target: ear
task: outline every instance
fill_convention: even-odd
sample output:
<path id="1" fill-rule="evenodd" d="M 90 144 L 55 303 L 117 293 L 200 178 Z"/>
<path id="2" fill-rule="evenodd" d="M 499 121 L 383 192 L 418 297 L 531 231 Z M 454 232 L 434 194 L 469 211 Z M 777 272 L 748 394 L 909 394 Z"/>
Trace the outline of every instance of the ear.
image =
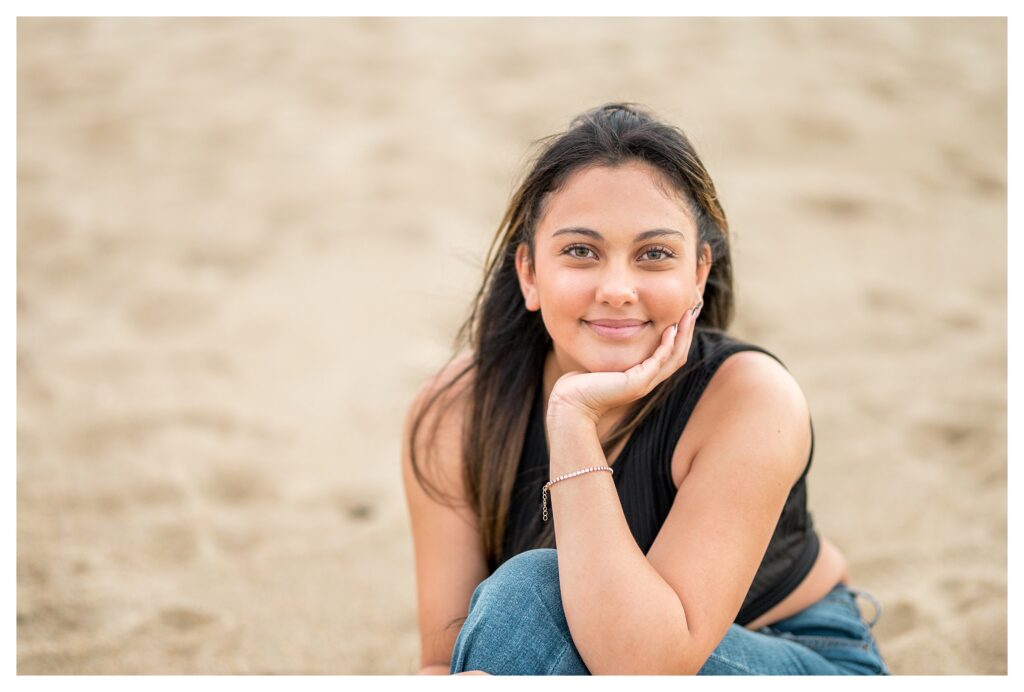
<path id="1" fill-rule="evenodd" d="M 712 265 L 712 252 L 709 244 L 705 242 L 701 244 L 702 252 L 698 258 L 696 270 L 696 286 L 702 297 L 703 296 Z"/>
<path id="2" fill-rule="evenodd" d="M 520 286 L 526 307 L 528 311 L 536 311 L 540 309 L 540 305 L 532 261 L 529 255 L 529 249 L 525 243 L 521 243 L 516 249 L 515 264 Z"/>

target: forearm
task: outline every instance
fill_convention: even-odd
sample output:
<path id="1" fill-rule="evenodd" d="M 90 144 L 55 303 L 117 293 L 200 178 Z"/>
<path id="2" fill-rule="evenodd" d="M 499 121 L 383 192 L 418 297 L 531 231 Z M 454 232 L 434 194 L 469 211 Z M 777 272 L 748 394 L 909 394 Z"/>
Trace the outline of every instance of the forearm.
<path id="1" fill-rule="evenodd" d="M 556 537 L 563 606 L 574 643 L 588 669 L 595 674 L 681 674 L 688 631 L 683 607 L 676 593 L 655 570 L 637 544 L 626 522 L 611 473 L 596 470 L 552 485 L 549 492 Z M 551 478 L 586 467 L 607 464 L 593 422 L 576 416 L 555 414 L 549 417 Z"/>

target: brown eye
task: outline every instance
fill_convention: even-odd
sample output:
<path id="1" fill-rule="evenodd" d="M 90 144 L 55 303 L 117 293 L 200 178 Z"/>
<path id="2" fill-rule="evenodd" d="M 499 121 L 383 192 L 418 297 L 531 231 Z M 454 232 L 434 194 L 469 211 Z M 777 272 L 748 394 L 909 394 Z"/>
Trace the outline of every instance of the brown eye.
<path id="1" fill-rule="evenodd" d="M 675 256 L 673 252 L 667 248 L 661 247 L 653 247 L 644 251 L 643 256 L 647 258 L 650 261 L 659 261 L 671 258 Z"/>
<path id="2" fill-rule="evenodd" d="M 562 254 L 566 254 L 575 259 L 588 259 L 591 255 L 586 253 L 592 253 L 592 249 L 584 245 L 575 244 L 569 246 L 563 250 Z"/>

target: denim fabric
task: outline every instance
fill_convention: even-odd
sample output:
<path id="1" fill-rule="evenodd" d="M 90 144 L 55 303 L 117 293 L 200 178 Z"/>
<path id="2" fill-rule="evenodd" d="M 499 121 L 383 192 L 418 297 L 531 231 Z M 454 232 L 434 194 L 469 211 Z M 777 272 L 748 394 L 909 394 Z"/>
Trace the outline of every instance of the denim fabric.
<path id="1" fill-rule="evenodd" d="M 556 549 L 528 550 L 508 560 L 478 586 L 472 595 L 468 616 L 454 645 L 450 673 L 479 670 L 496 675 L 590 675 L 572 640 L 562 607 Z M 870 593 L 838 583 L 824 598 L 789 618 L 754 631 L 733 623 L 698 675 L 890 675 L 870 630 L 882 612 L 879 602 Z M 875 608 L 871 623 L 864 620 L 856 601 L 858 594 L 872 601 Z"/>

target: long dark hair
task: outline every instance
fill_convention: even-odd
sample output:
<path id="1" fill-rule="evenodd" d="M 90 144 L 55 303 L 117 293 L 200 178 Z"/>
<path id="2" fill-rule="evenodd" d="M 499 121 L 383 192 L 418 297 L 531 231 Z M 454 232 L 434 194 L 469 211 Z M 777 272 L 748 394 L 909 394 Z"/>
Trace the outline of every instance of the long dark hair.
<path id="1" fill-rule="evenodd" d="M 429 484 L 417 463 L 415 442 L 428 410 L 461 379 L 470 377 L 462 440 L 462 478 L 466 493 L 464 500 L 478 520 L 481 545 L 491 571 L 506 558 L 502 554 L 508 512 L 531 406 L 551 341 L 539 313 L 526 310 L 515 267 L 516 248 L 524 243 L 533 257 L 535 229 L 548 195 L 560 189 L 571 173 L 592 165 L 616 166 L 631 162 L 643 162 L 659 170 L 671 187 L 687 202 L 698 227 L 698 258 L 703 243 L 711 248 L 712 267 L 706 283 L 697 328 L 726 329 L 733 316 L 733 284 L 727 221 L 711 179 L 684 132 L 657 119 L 641 107 L 627 103 L 608 103 L 574 117 L 567 131 L 540 140 L 541 150 L 512 197 L 488 252 L 483 283 L 456 338 L 456 352 L 469 349 L 471 356 L 463 367 L 433 392 L 413 418 L 409 438 L 412 471 L 429 496 L 440 497 L 440 492 Z M 668 390 L 663 383 L 637 402 L 601 441 L 606 454 L 664 400 Z M 535 548 L 553 545 L 553 522 L 548 522 Z M 438 428 L 435 423 L 427 439 L 432 440 Z"/>

